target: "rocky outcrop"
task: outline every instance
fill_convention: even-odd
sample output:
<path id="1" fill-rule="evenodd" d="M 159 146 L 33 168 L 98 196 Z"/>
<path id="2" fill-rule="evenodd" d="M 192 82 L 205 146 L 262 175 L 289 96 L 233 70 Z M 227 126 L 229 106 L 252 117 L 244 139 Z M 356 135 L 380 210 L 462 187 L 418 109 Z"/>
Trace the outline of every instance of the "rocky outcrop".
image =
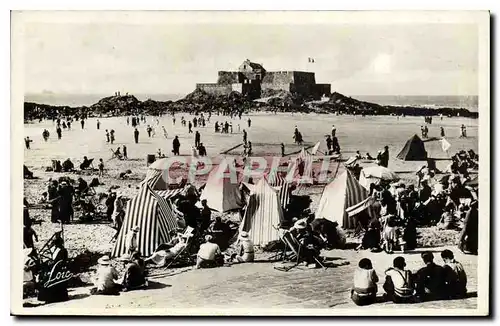
<path id="1" fill-rule="evenodd" d="M 105 97 L 89 107 L 82 107 L 54 106 L 25 102 L 24 107 L 24 113 L 25 121 L 33 120 L 42 117 L 49 117 L 61 115 L 66 116 L 107 116 L 141 114 L 156 115 L 179 111 L 198 112 L 220 111 L 227 114 L 245 112 L 250 110 L 265 111 L 334 113 L 343 114 L 429 116 L 436 115 L 469 117 L 478 118 L 478 112 L 471 112 L 466 109 L 387 106 L 361 101 L 336 92 L 332 93 L 330 97 L 321 101 L 314 101 L 310 98 L 304 98 L 297 94 L 282 90 L 263 90 L 262 98 L 253 101 L 238 92 L 234 91 L 227 95 L 213 95 L 198 88 L 182 99 L 174 102 L 170 101 L 162 102 L 149 99 L 142 102 L 132 95 Z"/>

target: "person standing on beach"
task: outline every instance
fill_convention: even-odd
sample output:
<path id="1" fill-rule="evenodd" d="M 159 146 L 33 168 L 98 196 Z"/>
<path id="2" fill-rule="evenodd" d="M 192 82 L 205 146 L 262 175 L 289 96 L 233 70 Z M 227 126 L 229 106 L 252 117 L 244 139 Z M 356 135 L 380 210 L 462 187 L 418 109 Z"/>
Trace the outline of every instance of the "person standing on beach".
<path id="1" fill-rule="evenodd" d="M 146 130 L 148 134 L 148 137 L 151 137 L 152 129 L 150 125 L 148 125 Z"/>
<path id="2" fill-rule="evenodd" d="M 115 131 L 112 129 L 110 132 L 110 143 L 113 144 L 115 140 L 115 135 L 114 137 Z"/>
<path id="3" fill-rule="evenodd" d="M 195 147 L 198 148 L 200 144 L 201 140 L 201 136 L 199 132 L 200 131 L 196 131 L 195 136 Z"/>
<path id="4" fill-rule="evenodd" d="M 83 118 L 81 120 L 81 126 L 83 130 L 84 128 L 84 126 L 85 122 Z"/>
<path id="5" fill-rule="evenodd" d="M 441 125 L 440 130 L 441 137 L 445 137 L 445 132 L 443 127 Z"/>
<path id="6" fill-rule="evenodd" d="M 107 129 L 105 130 L 106 134 L 106 142 L 109 143 L 110 141 L 110 135 L 108 130 Z"/>
<path id="7" fill-rule="evenodd" d="M 331 136 L 333 139 L 336 135 L 336 128 L 333 124 L 332 127 L 331 132 Z"/>
<path id="8" fill-rule="evenodd" d="M 250 129 L 251 125 L 251 119 L 249 118 L 247 122 L 248 122 L 248 126 Z"/>
<path id="9" fill-rule="evenodd" d="M 175 135 L 175 137 L 172 144 L 173 146 L 173 150 L 171 151 L 175 154 L 173 155 L 180 155 L 179 151 L 180 149 L 180 142 L 177 135 L 176 137 Z"/>
<path id="10" fill-rule="evenodd" d="M 56 132 L 58 136 L 59 141 L 62 137 L 62 130 L 60 126 L 58 125 L 57 129 L 56 127 Z"/>
<path id="11" fill-rule="evenodd" d="M 381 154 L 381 163 L 380 165 L 387 168 L 388 167 L 389 155 L 389 150 L 387 145 L 386 147 L 385 145 L 384 150 Z"/>
<path id="12" fill-rule="evenodd" d="M 243 141 L 245 145 L 247 142 L 247 133 L 245 129 L 243 129 Z"/>
<path id="13" fill-rule="evenodd" d="M 284 143 L 281 143 L 280 147 L 281 145 L 281 156 L 284 157 L 285 155 L 285 147 Z"/>
<path id="14" fill-rule="evenodd" d="M 97 120 L 97 130 L 101 129 L 100 128 L 100 122 L 98 118 Z"/>
<path id="15" fill-rule="evenodd" d="M 25 143 L 26 149 L 30 149 L 30 143 L 33 141 L 28 137 L 25 138 Z"/>
<path id="16" fill-rule="evenodd" d="M 67 125 L 67 126 L 70 131 L 71 127 L 71 120 L 68 120 Z"/>
<path id="17" fill-rule="evenodd" d="M 134 131 L 134 136 L 135 142 L 137 145 L 139 138 L 139 132 L 137 128 L 137 126 Z"/>
<path id="18" fill-rule="evenodd" d="M 102 157 L 101 159 L 100 157 L 98 166 L 99 172 L 99 177 L 102 177 L 104 174 L 104 165 Z"/>
<path id="19" fill-rule="evenodd" d="M 124 159 L 128 159 L 127 153 L 127 149 L 126 145 L 123 145 L 123 155 Z"/>
<path id="20" fill-rule="evenodd" d="M 193 122 L 189 121 L 188 126 L 188 133 L 193 133 L 192 128 L 192 123 Z"/>

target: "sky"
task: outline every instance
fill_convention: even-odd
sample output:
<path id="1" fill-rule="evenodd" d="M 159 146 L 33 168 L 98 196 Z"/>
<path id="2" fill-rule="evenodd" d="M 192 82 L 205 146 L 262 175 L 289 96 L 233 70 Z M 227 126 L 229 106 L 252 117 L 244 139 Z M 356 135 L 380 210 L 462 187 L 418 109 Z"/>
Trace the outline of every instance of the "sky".
<path id="1" fill-rule="evenodd" d="M 172 21 L 166 15 L 163 23 L 157 19 L 152 22 L 141 20 L 87 21 L 83 19 L 72 21 L 32 21 L 24 25 L 23 45 L 24 79 L 26 93 L 48 92 L 74 94 L 112 94 L 117 91 L 141 94 L 185 94 L 194 90 L 196 83 L 216 83 L 218 70 L 235 70 L 246 59 L 262 64 L 267 71 L 298 70 L 316 72 L 316 83 L 330 83 L 333 90 L 348 95 L 478 95 L 478 30 L 476 25 L 461 23 L 364 24 L 314 23 L 266 23 L 265 19 L 255 20 L 239 20 L 207 22 L 196 18 Z M 308 57 L 315 58 L 315 64 L 308 63 Z"/>

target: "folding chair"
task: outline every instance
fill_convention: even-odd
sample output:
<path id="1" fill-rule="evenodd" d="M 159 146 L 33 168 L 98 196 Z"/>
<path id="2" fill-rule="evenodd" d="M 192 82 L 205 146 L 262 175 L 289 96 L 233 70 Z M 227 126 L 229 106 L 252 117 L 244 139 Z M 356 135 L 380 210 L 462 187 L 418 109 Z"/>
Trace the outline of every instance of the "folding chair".
<path id="1" fill-rule="evenodd" d="M 110 150 L 112 153 L 112 157 L 108 160 L 111 160 L 115 158 L 117 158 L 119 160 L 123 160 L 123 155 L 120 153 L 118 153 L 114 151 L 111 148 Z"/>
<path id="2" fill-rule="evenodd" d="M 187 252 L 189 255 L 189 248 L 192 243 L 191 240 L 194 236 L 194 228 L 187 226 L 183 233 L 183 236 L 187 238 L 187 243 L 184 249 L 175 256 L 165 268 L 169 268 L 177 259 Z"/>
<path id="3" fill-rule="evenodd" d="M 300 261 L 301 246 L 297 239 L 292 235 L 290 231 L 286 230 L 281 236 L 280 234 L 280 240 L 284 243 L 284 248 L 281 254 L 281 260 L 284 262 L 289 261 L 287 262 L 295 261 L 294 265 L 286 267 L 273 267 L 277 270 L 283 271 L 287 272 L 293 268 L 299 265 Z M 289 248 L 293 252 L 287 257 Z"/>

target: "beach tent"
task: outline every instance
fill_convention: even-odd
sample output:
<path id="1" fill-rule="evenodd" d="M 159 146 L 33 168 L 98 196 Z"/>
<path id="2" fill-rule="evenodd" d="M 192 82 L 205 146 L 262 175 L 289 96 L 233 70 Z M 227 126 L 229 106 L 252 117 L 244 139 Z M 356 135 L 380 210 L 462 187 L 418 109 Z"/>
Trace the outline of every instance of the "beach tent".
<path id="1" fill-rule="evenodd" d="M 399 159 L 406 161 L 427 161 L 427 151 L 426 153 L 424 142 L 415 134 L 408 140 L 403 148 L 396 157 Z"/>
<path id="2" fill-rule="evenodd" d="M 291 183 L 292 182 L 303 184 L 313 184 L 313 172 L 312 168 L 313 158 L 303 147 L 301 151 L 293 161 L 292 167 L 286 177 L 286 181 Z M 300 171 L 299 167 L 302 163 L 303 171 Z"/>
<path id="3" fill-rule="evenodd" d="M 142 186 L 138 194 L 127 203 L 124 221 L 113 250 L 112 257 L 119 257 L 127 253 L 126 242 L 125 244 L 127 234 L 133 227 L 137 226 L 141 227 L 138 233 L 138 249 L 142 256 L 150 256 L 158 246 L 171 240 L 170 231 L 178 228 L 178 224 L 171 207 L 168 201 L 153 190 L 147 184 Z"/>
<path id="4" fill-rule="evenodd" d="M 168 186 L 166 178 L 170 164 L 168 161 L 168 158 L 164 158 L 157 160 L 148 166 L 148 170 L 146 172 L 146 178 L 142 181 L 141 186 L 145 185 L 146 183 L 154 190 L 167 190 Z"/>
<path id="5" fill-rule="evenodd" d="M 278 191 L 279 197 L 280 202 L 283 209 L 287 209 L 286 208 L 290 201 L 291 193 L 291 183 L 287 182 L 285 178 L 279 175 L 275 174 L 268 174 L 264 177 L 268 183 L 274 190 Z M 243 182 L 242 183 L 243 188 L 245 192 L 250 194 L 255 190 L 256 185 Z"/>
<path id="6" fill-rule="evenodd" d="M 355 215 L 352 213 L 348 214 L 347 209 L 353 207 L 356 209 L 355 213 L 361 212 L 362 210 L 358 204 L 363 205 L 364 210 L 369 207 L 370 202 L 366 201 L 368 197 L 368 191 L 362 187 L 348 169 L 325 187 L 318 205 L 315 216 L 317 218 L 324 218 L 333 222 L 337 222 L 339 226 L 345 229 L 352 229 L 356 227 L 353 220 L 349 216 Z"/>
<path id="7" fill-rule="evenodd" d="M 228 161 L 225 160 L 220 164 L 218 169 L 211 172 L 205 186 L 201 194 L 201 200 L 207 200 L 207 203 L 210 208 L 219 212 L 224 212 L 241 208 L 243 205 L 240 189 L 237 181 L 238 177 L 234 181 L 229 177 L 224 177 L 223 173 L 229 165 Z"/>
<path id="8" fill-rule="evenodd" d="M 278 228 L 283 219 L 283 211 L 280 203 L 278 191 L 272 188 L 263 177 L 253 188 L 253 191 L 250 196 L 243 220 L 240 227 L 240 231 L 245 231 L 249 233 L 249 237 L 255 245 L 264 246 L 273 241 L 279 240 Z"/>
<path id="9" fill-rule="evenodd" d="M 380 166 L 372 166 L 363 168 L 360 174 L 359 180 L 359 184 L 361 184 L 365 189 L 370 190 L 370 184 L 373 183 L 377 185 L 381 183 L 381 181 L 386 181 L 391 182 L 399 180 L 399 177 L 391 170 L 387 168 Z"/>

